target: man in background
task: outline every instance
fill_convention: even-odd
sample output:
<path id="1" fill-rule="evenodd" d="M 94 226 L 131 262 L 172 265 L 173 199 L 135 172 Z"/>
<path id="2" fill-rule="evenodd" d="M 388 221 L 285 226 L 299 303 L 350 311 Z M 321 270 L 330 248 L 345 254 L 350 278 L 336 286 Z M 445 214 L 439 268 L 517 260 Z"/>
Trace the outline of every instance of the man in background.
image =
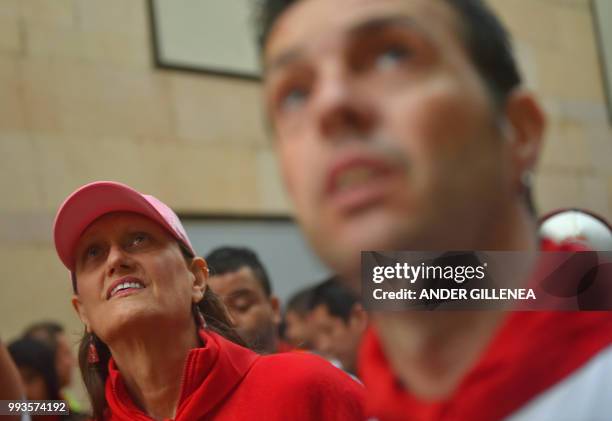
<path id="1" fill-rule="evenodd" d="M 309 321 L 311 325 L 312 339 L 314 350 L 327 358 L 337 360 L 343 369 L 353 375 L 357 375 L 357 356 L 360 343 L 367 326 L 367 315 L 354 294 L 341 284 L 337 278 L 333 277 L 317 285 L 312 292 Z"/>
<path id="2" fill-rule="evenodd" d="M 236 329 L 243 339 L 256 351 L 267 354 L 286 351 L 290 348 L 279 339 L 278 329 L 280 322 L 280 306 L 278 298 L 273 295 L 270 280 L 264 267 L 255 252 L 246 248 L 236 247 L 222 247 L 214 250 L 206 257 L 211 273 L 208 283 L 210 288 L 222 299 L 229 311 L 236 325 Z"/>
<path id="3" fill-rule="evenodd" d="M 25 397 L 25 390 L 18 370 L 7 349 L 0 340 L 0 400 L 4 400 L 19 401 Z M 22 421 L 30 419 L 28 415 L 20 416 L 21 415 L 10 416 L 6 415 L 5 419 L 13 421 L 23 420 Z"/>
<path id="4" fill-rule="evenodd" d="M 303 350 L 312 350 L 312 337 L 309 319 L 311 300 L 312 302 L 312 286 L 299 291 L 289 298 L 285 307 L 283 333 L 283 337 L 289 344 L 295 348 Z"/>
<path id="5" fill-rule="evenodd" d="M 48 345 L 54 351 L 56 368 L 60 387 L 62 389 L 70 386 L 72 378 L 73 370 L 76 365 L 76 360 L 63 327 L 58 323 L 51 321 L 42 321 L 34 324 L 25 329 L 23 337 L 27 338 L 36 339 Z"/>
<path id="6" fill-rule="evenodd" d="M 318 255 L 355 290 L 359 290 L 361 250 L 521 250 L 528 261 L 537 257 L 540 245 L 531 199 L 531 175 L 539 155 L 545 127 L 543 112 L 533 95 L 523 87 L 505 28 L 483 1 L 478 0 L 263 0 L 261 27 L 265 104 L 274 134 L 283 177 L 301 227 Z M 380 420 L 467 420 L 494 421 L 502 419 L 598 420 L 612 412 L 612 317 L 609 313 L 499 312 L 398 312 L 374 313 L 361 349 L 360 376 L 367 387 L 368 413 Z M 549 242 L 544 249 L 559 250 Z"/>
<path id="7" fill-rule="evenodd" d="M 55 363 L 59 386 L 63 398 L 66 399 L 72 411 L 82 411 L 82 407 L 70 393 L 67 389 L 71 386 L 73 371 L 76 365 L 76 359 L 63 326 L 56 322 L 52 321 L 43 321 L 31 325 L 24 330 L 23 338 L 35 339 L 45 343 L 53 351 L 55 358 Z"/>

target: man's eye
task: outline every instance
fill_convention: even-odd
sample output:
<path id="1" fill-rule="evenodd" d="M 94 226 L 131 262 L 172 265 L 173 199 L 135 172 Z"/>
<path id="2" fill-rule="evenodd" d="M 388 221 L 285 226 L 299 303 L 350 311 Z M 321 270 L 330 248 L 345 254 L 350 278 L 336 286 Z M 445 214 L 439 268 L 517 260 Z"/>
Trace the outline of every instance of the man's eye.
<path id="1" fill-rule="evenodd" d="M 296 87 L 287 90 L 282 94 L 279 102 L 279 106 L 282 111 L 294 111 L 300 108 L 306 101 L 308 97 L 308 93 L 306 89 L 300 87 Z"/>
<path id="2" fill-rule="evenodd" d="M 251 307 L 253 303 L 249 300 L 240 300 L 240 301 L 232 303 L 230 306 L 232 310 L 233 311 L 237 313 L 244 313 L 248 311 Z"/>
<path id="3" fill-rule="evenodd" d="M 247 304 L 242 304 L 234 306 L 235 310 L 239 313 L 243 313 L 249 310 L 250 308 L 250 304 L 246 303 Z"/>
<path id="4" fill-rule="evenodd" d="M 237 306 L 239 307 L 235 307 L 236 312 L 240 313 L 244 313 L 248 311 L 250 307 L 248 306 Z"/>
<path id="5" fill-rule="evenodd" d="M 383 71 L 392 69 L 401 63 L 409 57 L 409 51 L 405 48 L 401 46 L 389 46 L 389 47 L 381 51 L 375 58 L 374 64 L 376 68 Z"/>

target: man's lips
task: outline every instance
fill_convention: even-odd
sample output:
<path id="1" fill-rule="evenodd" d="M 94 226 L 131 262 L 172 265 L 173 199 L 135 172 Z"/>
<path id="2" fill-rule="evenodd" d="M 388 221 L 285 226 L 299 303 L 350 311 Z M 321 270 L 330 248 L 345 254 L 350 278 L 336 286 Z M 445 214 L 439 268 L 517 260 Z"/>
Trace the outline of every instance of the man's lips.
<path id="1" fill-rule="evenodd" d="M 111 299 L 113 297 L 123 293 L 124 294 L 130 291 L 142 289 L 146 287 L 143 281 L 138 278 L 131 276 L 127 276 L 118 279 L 110 284 L 107 290 L 106 296 L 107 300 Z"/>
<path id="2" fill-rule="evenodd" d="M 325 197 L 339 204 L 343 207 L 351 207 L 365 204 L 380 195 L 381 190 L 393 175 L 397 175 L 400 169 L 397 162 L 367 155 L 356 155 L 337 161 L 329 170 L 325 185 Z"/>

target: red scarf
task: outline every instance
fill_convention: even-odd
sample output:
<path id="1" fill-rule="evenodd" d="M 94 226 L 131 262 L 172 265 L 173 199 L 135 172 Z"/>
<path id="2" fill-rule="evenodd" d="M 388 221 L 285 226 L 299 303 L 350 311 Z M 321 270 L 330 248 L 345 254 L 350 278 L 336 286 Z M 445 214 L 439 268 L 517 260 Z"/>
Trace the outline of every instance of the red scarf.
<path id="1" fill-rule="evenodd" d="M 441 401 L 424 401 L 404 389 L 390 367 L 375 331 L 370 328 L 361 346 L 360 363 L 361 377 L 367 389 L 366 412 L 382 421 L 437 421 L 441 420 L 496 421 L 509 416 L 533 398 L 565 378 L 586 363 L 594 356 L 612 343 L 612 312 L 513 312 L 508 315 L 476 364 L 465 376 L 451 396 Z M 543 251 L 579 251 L 568 244 L 558 246 L 546 241 L 542 245 Z"/>
<path id="2" fill-rule="evenodd" d="M 174 421 L 216 420 L 276 420 L 309 421 L 330 420 L 349 421 L 363 418 L 363 387 L 319 357 L 300 353 L 286 353 L 262 356 L 229 341 L 214 332 L 201 330 L 200 334 L 204 345 L 189 352 L 183 375 L 182 389 Z M 123 382 L 112 357 L 109 362 L 109 375 L 106 385 L 106 396 L 109 408 L 107 420 L 120 421 L 129 420 L 152 421 L 133 402 Z"/>

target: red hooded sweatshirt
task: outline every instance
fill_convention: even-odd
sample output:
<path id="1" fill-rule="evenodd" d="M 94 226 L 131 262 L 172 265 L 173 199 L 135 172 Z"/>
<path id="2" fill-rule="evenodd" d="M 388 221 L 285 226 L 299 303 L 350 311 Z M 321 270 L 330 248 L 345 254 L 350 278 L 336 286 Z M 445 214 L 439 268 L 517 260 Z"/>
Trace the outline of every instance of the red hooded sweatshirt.
<path id="1" fill-rule="evenodd" d="M 217 421 L 232 420 L 281 420 L 286 421 L 363 420 L 363 387 L 343 372 L 319 357 L 304 353 L 286 353 L 264 356 L 259 355 L 230 341 L 211 331 L 200 330 L 200 335 L 204 345 L 189 352 L 186 362 L 182 382 L 182 389 L 174 421 L 213 420 Z M 151 421 L 149 417 L 132 402 L 112 357 L 109 362 L 109 375 L 106 385 L 106 396 L 108 405 L 107 420 Z"/>
<path id="2" fill-rule="evenodd" d="M 611 405 L 612 373 L 612 312 L 510 312 L 479 359 L 448 398 L 437 401 L 428 401 L 421 399 L 403 387 L 390 367 L 374 328 L 368 331 L 360 349 L 360 373 L 367 390 L 366 401 L 366 413 L 381 421 L 477 421 L 517 420 L 526 421 L 596 421 L 612 419 Z M 545 251 L 585 251 L 581 246 L 559 245 L 544 240 L 541 248 Z"/>

